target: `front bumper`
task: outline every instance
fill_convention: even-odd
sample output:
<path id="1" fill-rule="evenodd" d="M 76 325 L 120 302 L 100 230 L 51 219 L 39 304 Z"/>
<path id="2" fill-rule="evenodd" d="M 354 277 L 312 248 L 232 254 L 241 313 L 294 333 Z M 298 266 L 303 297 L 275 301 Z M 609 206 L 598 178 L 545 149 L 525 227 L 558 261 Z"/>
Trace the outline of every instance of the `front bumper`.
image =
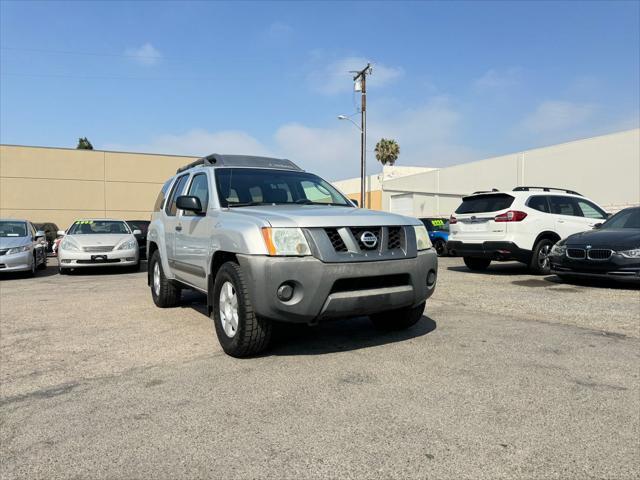
<path id="1" fill-rule="evenodd" d="M 569 258 L 564 255 L 560 256 L 554 255 L 550 255 L 551 269 L 551 273 L 564 276 L 599 279 L 604 279 L 627 282 L 640 283 L 640 260 L 636 259 L 629 259 L 614 253 L 609 259 L 604 261 L 584 259 L 573 259 Z"/>
<path id="2" fill-rule="evenodd" d="M 12 254 L 7 254 L 0 256 L 0 272 L 13 272 L 30 271 L 32 267 L 33 257 L 33 253 L 29 251 Z"/>
<path id="3" fill-rule="evenodd" d="M 518 245 L 512 242 L 496 241 L 489 241 L 481 243 L 469 243 L 458 241 L 447 241 L 447 249 L 450 256 L 461 257 L 484 258 L 494 260 L 515 260 L 527 263 L 530 261 L 532 253 L 530 250 L 521 249 Z"/>
<path id="4" fill-rule="evenodd" d="M 299 323 L 314 323 L 325 319 L 364 315 L 418 305 L 431 296 L 435 288 L 437 277 L 437 256 L 434 249 L 418 252 L 417 258 L 353 263 L 324 263 L 313 257 L 298 258 L 238 255 L 238 259 L 245 275 L 254 309 L 259 315 L 276 320 Z M 288 302 L 278 299 L 277 290 L 284 282 L 294 286 L 294 295 Z M 426 283 L 431 273 L 431 285 Z"/>
<path id="5" fill-rule="evenodd" d="M 113 266 L 132 266 L 137 264 L 139 260 L 139 252 L 137 247 L 133 249 L 123 250 L 113 250 L 108 252 L 100 253 L 77 251 L 71 251 L 58 249 L 58 259 L 60 267 L 67 268 L 79 268 Z"/>

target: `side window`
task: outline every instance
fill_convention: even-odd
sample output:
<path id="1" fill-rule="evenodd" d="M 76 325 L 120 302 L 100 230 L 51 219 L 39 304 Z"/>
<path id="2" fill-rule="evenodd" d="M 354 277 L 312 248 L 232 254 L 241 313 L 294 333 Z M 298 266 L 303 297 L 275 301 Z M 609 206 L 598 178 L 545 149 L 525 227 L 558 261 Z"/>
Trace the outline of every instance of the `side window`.
<path id="1" fill-rule="evenodd" d="M 28 223 L 28 227 L 29 233 L 35 240 L 36 232 L 35 227 L 30 223 Z"/>
<path id="2" fill-rule="evenodd" d="M 575 199 L 571 197 L 557 196 L 550 196 L 549 199 L 552 213 L 562 215 L 583 217 L 582 212 L 579 207 Z"/>
<path id="3" fill-rule="evenodd" d="M 175 216 L 177 211 L 176 202 L 176 198 L 181 195 L 189 175 L 183 175 L 177 179 L 171 192 L 171 195 L 166 203 L 165 210 L 168 216 Z"/>
<path id="4" fill-rule="evenodd" d="M 187 195 L 194 196 L 199 198 L 203 209 L 203 213 L 207 211 L 209 196 L 209 192 L 207 176 L 203 173 L 200 173 L 193 176 Z M 183 214 L 189 216 L 195 215 L 195 212 L 185 211 L 184 210 Z"/>
<path id="5" fill-rule="evenodd" d="M 587 200 L 583 199 L 577 199 L 578 205 L 584 217 L 594 219 L 607 219 L 605 212 L 601 210 L 598 206 Z"/>
<path id="6" fill-rule="evenodd" d="M 162 186 L 161 190 L 158 195 L 154 206 L 154 211 L 161 211 L 168 190 L 171 183 L 171 180 L 169 180 Z"/>
<path id="7" fill-rule="evenodd" d="M 527 205 L 528 207 L 545 213 L 549 213 L 550 211 L 549 207 L 549 203 L 546 196 L 532 196 L 528 201 Z"/>

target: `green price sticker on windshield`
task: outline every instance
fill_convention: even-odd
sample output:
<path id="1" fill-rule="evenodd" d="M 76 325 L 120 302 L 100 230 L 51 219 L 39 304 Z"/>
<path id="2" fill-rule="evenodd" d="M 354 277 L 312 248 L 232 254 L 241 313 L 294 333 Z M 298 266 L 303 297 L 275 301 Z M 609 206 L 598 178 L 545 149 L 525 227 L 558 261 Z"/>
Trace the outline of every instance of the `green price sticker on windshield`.
<path id="1" fill-rule="evenodd" d="M 434 219 L 436 220 L 432 220 L 431 222 L 433 226 L 444 226 L 444 221 L 441 219 Z"/>

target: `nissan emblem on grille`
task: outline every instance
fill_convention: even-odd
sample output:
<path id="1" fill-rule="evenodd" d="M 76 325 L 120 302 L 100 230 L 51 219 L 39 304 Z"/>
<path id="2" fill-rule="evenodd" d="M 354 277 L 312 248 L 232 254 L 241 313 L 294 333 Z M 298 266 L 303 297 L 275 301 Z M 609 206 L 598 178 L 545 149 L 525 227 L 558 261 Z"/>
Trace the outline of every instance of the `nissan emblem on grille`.
<path id="1" fill-rule="evenodd" d="M 374 248 L 377 244 L 378 240 L 376 236 L 372 232 L 368 231 L 366 231 L 361 234 L 360 240 L 366 247 L 370 248 Z"/>

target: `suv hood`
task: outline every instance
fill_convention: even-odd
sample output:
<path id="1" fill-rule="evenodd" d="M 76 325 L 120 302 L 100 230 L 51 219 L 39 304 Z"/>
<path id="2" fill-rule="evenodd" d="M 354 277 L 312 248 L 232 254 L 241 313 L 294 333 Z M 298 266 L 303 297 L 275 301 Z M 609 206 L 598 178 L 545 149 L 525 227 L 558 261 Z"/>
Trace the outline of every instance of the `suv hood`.
<path id="1" fill-rule="evenodd" d="M 7 248 L 11 248 L 20 246 L 30 244 L 30 240 L 29 237 L 23 237 L 4 237 L 0 238 L 0 248 L 4 249 Z"/>
<path id="2" fill-rule="evenodd" d="M 236 213 L 255 217 L 268 222 L 273 227 L 309 227 L 376 226 L 423 225 L 418 219 L 385 212 L 349 207 L 310 205 L 263 205 L 251 207 L 235 207 L 231 209 Z"/>
<path id="3" fill-rule="evenodd" d="M 565 244 L 575 246 L 579 245 L 583 246 L 586 244 L 592 245 L 592 247 L 605 248 L 616 250 L 622 250 L 640 248 L 640 229 L 601 229 L 578 233 L 567 237 Z"/>
<path id="4" fill-rule="evenodd" d="M 132 234 L 81 234 L 79 235 L 67 235 L 66 237 L 70 238 L 74 242 L 80 247 L 89 246 L 116 246 L 125 239 L 136 239 Z"/>

